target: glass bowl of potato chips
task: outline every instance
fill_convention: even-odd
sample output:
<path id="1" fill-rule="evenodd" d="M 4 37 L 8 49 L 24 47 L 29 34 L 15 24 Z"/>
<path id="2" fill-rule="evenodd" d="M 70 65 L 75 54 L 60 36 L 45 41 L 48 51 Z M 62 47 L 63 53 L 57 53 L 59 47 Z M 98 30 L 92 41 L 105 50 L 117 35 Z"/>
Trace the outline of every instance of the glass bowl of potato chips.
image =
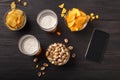
<path id="1" fill-rule="evenodd" d="M 20 9 L 12 9 L 8 11 L 5 15 L 5 20 L 4 20 L 7 27 L 9 29 L 13 31 L 17 31 L 21 29 L 25 26 L 26 22 L 26 16 L 24 12 L 25 11 L 23 11 Z"/>
<path id="2" fill-rule="evenodd" d="M 90 19 L 89 15 L 88 15 L 84 12 L 83 11 L 76 8 L 73 8 L 71 9 L 66 13 L 64 17 L 65 21 L 65 23 L 66 23 L 68 28 L 69 28 L 71 32 L 80 31 L 82 30 L 86 27 L 89 20 Z"/>

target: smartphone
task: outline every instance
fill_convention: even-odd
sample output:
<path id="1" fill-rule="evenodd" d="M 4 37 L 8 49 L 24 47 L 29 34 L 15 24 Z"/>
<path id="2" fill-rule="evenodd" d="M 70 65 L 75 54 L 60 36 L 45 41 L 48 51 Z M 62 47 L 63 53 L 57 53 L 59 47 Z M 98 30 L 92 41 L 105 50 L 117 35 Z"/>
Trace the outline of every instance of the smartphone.
<path id="1" fill-rule="evenodd" d="M 109 34 L 103 31 L 98 30 L 94 30 L 94 31 L 91 37 L 90 41 L 88 45 L 88 47 L 86 51 L 85 56 L 86 60 L 94 61 L 97 62 L 101 62 L 103 58 L 104 52 L 109 39 Z"/>

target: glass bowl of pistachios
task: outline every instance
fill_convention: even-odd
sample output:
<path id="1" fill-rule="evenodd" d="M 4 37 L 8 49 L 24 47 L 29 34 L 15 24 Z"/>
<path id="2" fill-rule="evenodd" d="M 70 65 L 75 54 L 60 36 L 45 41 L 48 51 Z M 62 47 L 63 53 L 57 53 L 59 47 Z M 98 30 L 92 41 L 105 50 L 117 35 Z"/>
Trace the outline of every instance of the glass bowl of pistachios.
<path id="1" fill-rule="evenodd" d="M 53 64 L 57 66 L 61 66 L 65 64 L 69 61 L 70 55 L 69 51 L 64 44 L 60 43 L 55 43 L 51 44 L 48 48 L 46 52 L 46 56 L 48 60 L 51 64 Z"/>

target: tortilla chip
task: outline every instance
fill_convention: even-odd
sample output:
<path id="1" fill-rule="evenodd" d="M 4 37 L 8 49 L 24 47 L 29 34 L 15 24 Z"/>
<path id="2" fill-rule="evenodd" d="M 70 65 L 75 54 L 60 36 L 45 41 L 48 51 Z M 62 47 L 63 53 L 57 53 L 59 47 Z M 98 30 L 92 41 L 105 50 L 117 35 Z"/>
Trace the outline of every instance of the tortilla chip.
<path id="1" fill-rule="evenodd" d="M 73 21 L 68 23 L 68 27 L 70 28 L 74 25 L 75 21 L 74 19 Z"/>
<path id="2" fill-rule="evenodd" d="M 64 3 L 61 4 L 57 7 L 62 8 L 64 7 Z"/>
<path id="3" fill-rule="evenodd" d="M 66 13 L 67 10 L 64 8 L 63 8 L 61 13 L 63 14 Z"/>

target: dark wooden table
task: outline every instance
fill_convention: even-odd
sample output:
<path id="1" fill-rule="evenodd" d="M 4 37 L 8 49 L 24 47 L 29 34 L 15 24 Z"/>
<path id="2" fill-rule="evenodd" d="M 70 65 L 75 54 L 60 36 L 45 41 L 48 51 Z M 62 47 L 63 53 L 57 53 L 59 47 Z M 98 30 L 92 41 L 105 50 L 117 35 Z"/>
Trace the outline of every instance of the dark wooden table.
<path id="1" fill-rule="evenodd" d="M 10 3 L 14 0 L 0 0 L 0 80 L 120 80 L 120 0 L 22 0 L 23 3 L 23 1 L 27 1 L 28 3 L 27 7 L 23 7 L 21 3 L 17 3 L 17 7 L 25 11 L 25 12 L 27 16 L 27 22 L 26 26 L 22 30 L 15 32 L 8 30 L 4 24 L 4 13 L 10 9 Z M 46 50 L 49 45 L 50 44 L 56 42 L 63 42 L 64 37 L 65 38 L 69 38 L 70 42 L 69 45 L 73 45 L 75 49 L 71 52 L 75 52 L 78 56 L 74 59 L 71 59 L 65 66 L 59 67 L 54 66 L 49 63 L 50 65 L 46 70 L 46 74 L 38 79 L 37 74 L 38 70 L 34 69 L 36 64 L 32 62 L 33 58 L 33 57 L 26 56 L 22 54 L 21 53 L 18 48 L 18 41 L 21 36 L 25 35 L 26 34 L 31 34 L 35 36 L 41 43 L 43 50 L 41 54 L 42 54 L 39 58 L 39 65 L 43 63 L 44 62 L 48 62 L 44 55 Z M 85 29 L 83 31 L 71 33 L 67 27 L 66 26 L 64 20 L 60 16 L 61 9 L 58 8 L 59 3 L 60 4 L 64 2 L 67 9 L 69 9 L 74 7 L 79 8 L 86 12 L 88 15 L 92 12 L 96 14 L 99 14 L 100 18 L 99 19 L 89 23 Z M 107 48 L 104 54 L 104 58 L 101 64 L 93 62 L 85 61 L 84 58 L 85 53 L 92 33 L 94 29 L 98 29 L 106 32 L 110 34 L 110 37 Z M 58 28 L 58 30 L 63 33 L 62 34 L 61 36 L 57 36 L 56 34 L 48 33 L 45 32 L 38 27 L 36 20 L 37 14 L 44 9 L 51 9 L 57 13 L 59 21 Z"/>

